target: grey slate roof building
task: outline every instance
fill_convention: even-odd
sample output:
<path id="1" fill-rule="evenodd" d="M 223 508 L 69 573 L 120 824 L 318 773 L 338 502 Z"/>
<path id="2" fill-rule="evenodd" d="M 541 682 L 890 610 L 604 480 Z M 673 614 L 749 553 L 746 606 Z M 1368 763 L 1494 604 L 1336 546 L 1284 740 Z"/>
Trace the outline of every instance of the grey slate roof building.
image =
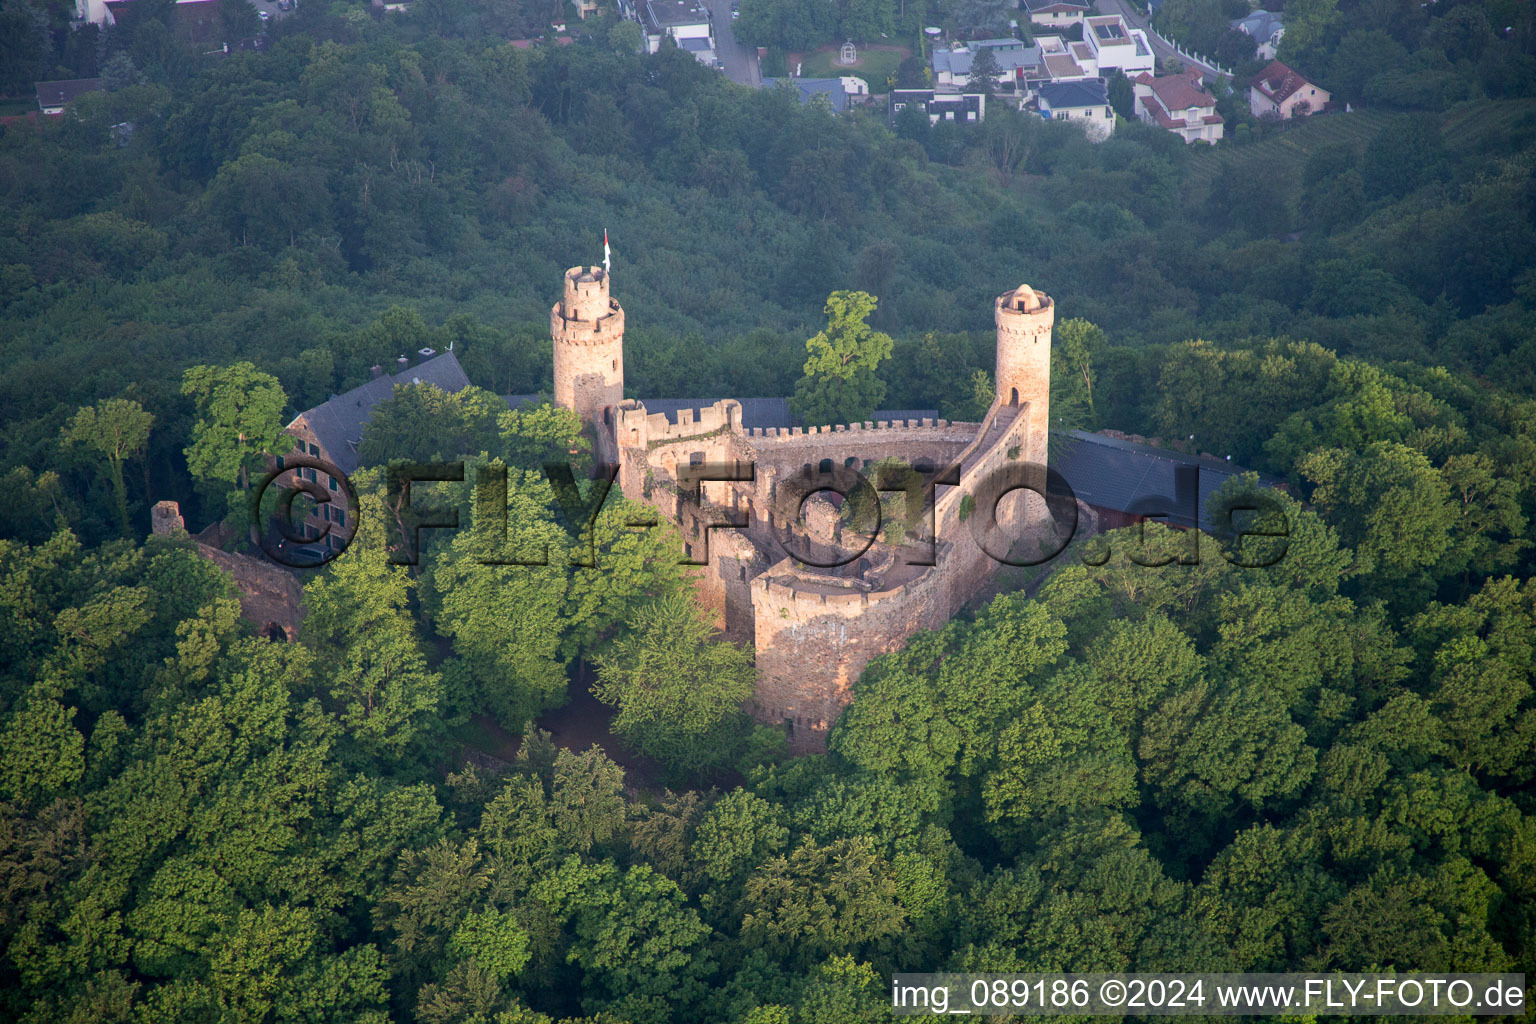
<path id="1" fill-rule="evenodd" d="M 763 88 L 792 87 L 798 91 L 799 99 L 802 104 L 809 104 L 815 96 L 825 96 L 835 112 L 840 113 L 848 108 L 848 98 L 840 78 L 763 78 L 762 83 Z"/>
<path id="2" fill-rule="evenodd" d="M 934 49 L 931 60 L 935 81 L 945 81 L 944 75 L 968 79 L 975 56 L 984 48 L 991 50 L 996 61 L 999 73 L 1011 79 L 1022 77 L 1020 71 L 1028 72 L 1042 65 L 1042 52 L 1039 46 L 1030 46 L 1017 39 L 995 40 L 971 41 L 966 49 L 954 50 L 940 47 Z"/>
<path id="3" fill-rule="evenodd" d="M 1044 108 L 1055 110 L 1108 105 L 1106 82 L 1101 79 L 1087 79 L 1079 81 L 1042 83 L 1037 89 L 1040 105 Z"/>
<path id="4" fill-rule="evenodd" d="M 1210 496 L 1231 477 L 1247 471 L 1225 460 L 1203 458 L 1083 431 L 1053 432 L 1058 449 L 1051 452 L 1050 465 L 1066 480 L 1079 500 L 1094 507 L 1134 516 L 1157 515 L 1164 521 L 1187 529 L 1197 524 L 1208 531 L 1212 525 L 1206 508 Z"/>
<path id="5" fill-rule="evenodd" d="M 357 447 L 362 438 L 364 427 L 376 405 L 393 398 L 395 384 L 429 383 L 446 392 L 455 393 L 471 385 L 452 351 L 437 353 L 430 349 L 424 349 L 417 353 L 419 362 L 399 368 L 393 374 L 381 373 L 362 385 L 339 395 L 333 395 L 324 403 L 301 413 L 288 425 L 288 429 L 301 437 L 307 432 L 320 449 L 319 456 L 331 462 L 349 476 L 358 466 Z"/>
<path id="6" fill-rule="evenodd" d="M 1230 21 L 1230 27 L 1251 36 L 1257 45 L 1269 43 L 1277 46 L 1284 32 L 1283 16 L 1259 8 L 1243 18 Z"/>
<path id="7" fill-rule="evenodd" d="M 104 90 L 104 79 L 98 78 L 65 80 L 34 83 L 39 110 L 45 113 L 57 112 L 83 94 Z"/>

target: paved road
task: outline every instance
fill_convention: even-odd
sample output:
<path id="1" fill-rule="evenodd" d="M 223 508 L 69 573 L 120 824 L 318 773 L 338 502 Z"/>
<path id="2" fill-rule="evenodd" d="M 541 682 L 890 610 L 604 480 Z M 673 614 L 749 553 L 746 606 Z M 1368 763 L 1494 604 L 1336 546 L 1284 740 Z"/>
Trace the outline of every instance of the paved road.
<path id="1" fill-rule="evenodd" d="M 1205 75 L 1214 76 L 1220 74 L 1215 68 L 1179 54 L 1175 49 L 1161 41 L 1148 25 L 1149 19 L 1141 14 L 1125 0 L 1096 0 L 1098 10 L 1105 14 L 1120 14 L 1131 27 L 1146 31 L 1148 40 L 1159 63 L 1165 58 L 1171 58 L 1185 64 L 1195 63 Z"/>
<path id="2" fill-rule="evenodd" d="M 717 55 L 724 65 L 725 74 L 734 82 L 755 87 L 761 87 L 761 72 L 755 49 L 735 40 L 729 0 L 703 0 L 711 13 L 715 36 Z"/>

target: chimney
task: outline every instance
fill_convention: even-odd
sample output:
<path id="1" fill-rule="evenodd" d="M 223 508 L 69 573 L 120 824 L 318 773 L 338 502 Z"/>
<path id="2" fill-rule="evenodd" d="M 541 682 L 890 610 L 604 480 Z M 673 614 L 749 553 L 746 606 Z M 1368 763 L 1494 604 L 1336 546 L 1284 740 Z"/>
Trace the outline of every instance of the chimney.
<path id="1" fill-rule="evenodd" d="M 430 346 L 428 347 L 424 347 L 418 350 L 418 354 L 423 361 L 430 359 L 436 355 L 436 350 Z"/>
<path id="2" fill-rule="evenodd" d="M 381 365 L 375 364 L 370 368 L 371 376 L 376 378 L 383 374 L 383 369 Z"/>
<path id="3" fill-rule="evenodd" d="M 408 368 L 409 364 L 408 358 L 404 355 L 400 355 L 397 359 L 396 363 L 397 367 L 397 372 L 402 372 Z"/>

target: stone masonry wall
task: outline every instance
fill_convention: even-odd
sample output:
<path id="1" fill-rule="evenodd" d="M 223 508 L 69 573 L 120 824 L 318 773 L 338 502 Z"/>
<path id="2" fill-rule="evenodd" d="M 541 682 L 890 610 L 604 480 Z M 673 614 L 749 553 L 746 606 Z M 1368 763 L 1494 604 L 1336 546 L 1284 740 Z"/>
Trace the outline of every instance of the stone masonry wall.
<path id="1" fill-rule="evenodd" d="M 803 753 L 824 749 L 829 728 L 852 697 L 852 686 L 870 659 L 900 648 L 913 633 L 945 624 L 984 582 L 997 563 L 974 540 L 969 517 L 962 522 L 960 511 L 965 494 L 974 495 L 985 476 L 1010 463 L 1019 464 L 1028 441 L 1029 417 L 1025 411 L 996 404 L 963 456 L 960 486 L 942 489 L 935 507 L 938 541 L 934 566 L 900 587 L 870 592 L 840 591 L 818 582 L 812 574 L 795 571 L 785 558 L 752 583 L 758 682 L 752 713 L 766 724 L 788 723 L 792 751 Z M 1026 503 L 1013 498 L 999 502 L 999 547 L 1019 532 L 1028 513 Z"/>

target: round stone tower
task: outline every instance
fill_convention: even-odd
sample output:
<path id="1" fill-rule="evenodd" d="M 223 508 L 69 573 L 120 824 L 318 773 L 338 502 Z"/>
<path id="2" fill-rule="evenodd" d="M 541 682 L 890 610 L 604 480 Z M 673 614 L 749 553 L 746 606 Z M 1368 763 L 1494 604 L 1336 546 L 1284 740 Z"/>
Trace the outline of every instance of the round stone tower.
<path id="1" fill-rule="evenodd" d="M 624 311 L 610 296 L 608 274 L 600 267 L 577 267 L 565 272 L 563 299 L 552 307 L 553 374 L 556 403 L 577 412 L 584 423 L 592 424 L 601 440 L 611 434 L 623 396 L 623 353 Z"/>
<path id="2" fill-rule="evenodd" d="M 999 296 L 995 303 L 996 345 L 996 396 L 1003 405 L 1027 406 L 1029 429 L 1025 458 L 1032 463 L 1045 464 L 1049 416 L 1051 337 L 1054 319 L 1054 303 L 1050 297 L 1026 285 L 1020 285 L 1017 289 Z"/>

